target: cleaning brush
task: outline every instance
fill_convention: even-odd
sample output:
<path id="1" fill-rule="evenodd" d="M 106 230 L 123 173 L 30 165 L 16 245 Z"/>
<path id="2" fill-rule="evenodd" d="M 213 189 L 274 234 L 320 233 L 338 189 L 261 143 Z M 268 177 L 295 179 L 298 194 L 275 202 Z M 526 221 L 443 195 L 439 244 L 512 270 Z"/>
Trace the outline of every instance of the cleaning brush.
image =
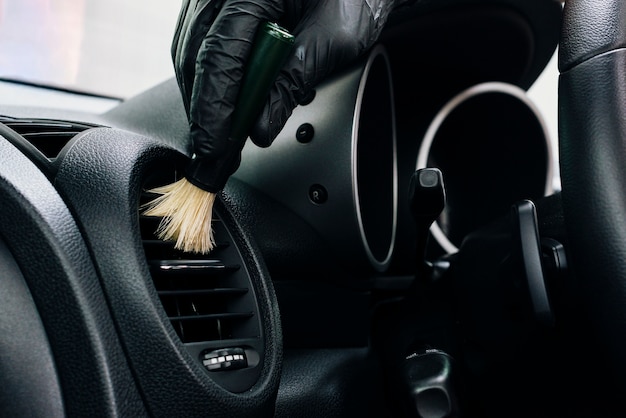
<path id="1" fill-rule="evenodd" d="M 228 152 L 215 161 L 202 177 L 211 178 L 214 184 L 224 185 L 231 174 L 239 165 L 242 150 L 251 128 L 261 110 L 279 70 L 291 49 L 295 38 L 284 29 L 274 23 L 265 22 L 257 33 L 242 81 L 235 109 L 233 113 L 230 137 L 223 139 L 233 143 Z M 211 222 L 216 193 L 203 187 L 204 185 L 184 177 L 174 183 L 147 191 L 160 196 L 142 206 L 144 216 L 163 217 L 156 231 L 157 238 L 167 241 L 175 241 L 175 248 L 187 252 L 203 254 L 210 252 L 215 246 Z M 195 164 L 193 159 L 190 164 Z"/>

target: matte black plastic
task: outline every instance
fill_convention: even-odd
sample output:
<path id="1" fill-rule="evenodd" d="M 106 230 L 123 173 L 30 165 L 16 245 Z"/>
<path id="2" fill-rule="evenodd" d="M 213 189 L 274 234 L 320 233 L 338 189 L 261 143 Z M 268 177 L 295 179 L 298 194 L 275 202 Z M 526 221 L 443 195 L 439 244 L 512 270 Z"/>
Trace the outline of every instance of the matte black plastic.
<path id="1" fill-rule="evenodd" d="M 95 129 L 80 137 L 62 157 L 55 182 L 79 220 L 102 280 L 102 284 L 132 369 L 144 399 L 154 416 L 271 416 L 278 386 L 282 353 L 280 319 L 272 285 L 258 251 L 248 236 L 243 233 L 230 213 L 227 201 L 215 203 L 221 218 L 233 236 L 233 244 L 241 252 L 258 302 L 265 346 L 261 373 L 255 384 L 245 393 L 233 393 L 224 389 L 212 380 L 197 358 L 192 358 L 175 333 L 161 307 L 150 276 L 139 232 L 139 216 L 138 205 L 143 181 L 151 169 L 174 173 L 177 161 L 182 164 L 183 156 L 156 140 L 116 129 Z"/>
<path id="2" fill-rule="evenodd" d="M 336 349 L 302 350 L 292 350 L 285 353 L 285 361 L 276 408 L 275 418 L 309 418 L 330 417 L 337 418 L 360 417 L 390 417 L 389 412 L 383 408 L 383 372 L 374 365 L 374 353 L 368 348 L 334 348 Z"/>
<path id="3" fill-rule="evenodd" d="M 540 243 L 535 206 L 530 200 L 525 200 L 513 205 L 514 227 L 518 229 L 514 232 L 514 239 L 516 239 L 516 250 L 519 250 L 521 262 L 524 271 L 532 308 L 535 318 L 542 324 L 546 326 L 550 326 L 554 325 L 554 316 L 552 310 L 547 288 L 542 261 Z"/>
<path id="4" fill-rule="evenodd" d="M 95 269 L 80 231 L 65 203 L 42 172 L 16 148 L 4 139 L 0 138 L 0 212 L 2 216 L 0 232 L 23 274 L 44 326 L 54 360 L 54 366 L 62 392 L 64 412 L 69 416 L 146 416 L 146 410 L 136 387 L 119 340 Z M 49 392 L 37 393 L 34 389 L 51 378 L 47 375 L 42 382 L 33 382 L 33 386 L 22 396 L 37 397 L 32 400 L 33 407 L 41 402 L 50 402 L 50 414 L 62 412 L 54 396 L 54 379 L 49 382 Z M 46 356 L 46 341 L 39 339 L 32 344 L 42 344 L 42 356 Z M 0 374 L 0 381 L 11 374 Z M 30 302 L 24 299 L 23 303 L 26 307 Z M 25 374 L 23 383 L 29 378 Z M 0 309 L 9 308 L 3 304 Z"/>
<path id="5" fill-rule="evenodd" d="M 22 417 L 64 417 L 65 413 L 60 385 L 50 344 L 37 309 L 18 265 L 0 236 L 0 327 L 2 334 L 0 341 L 0 410 L 3 416 Z"/>
<path id="6" fill-rule="evenodd" d="M 397 174 L 393 94 L 388 57 L 382 47 L 377 47 L 353 65 L 318 85 L 315 100 L 308 105 L 296 108 L 280 134 L 269 149 L 262 149 L 249 142 L 243 149 L 242 157 L 245 162 L 233 176 L 233 180 L 241 181 L 283 206 L 320 235 L 323 249 L 310 248 L 311 253 L 328 252 L 341 263 L 344 270 L 383 272 L 389 267 L 395 243 L 397 202 Z M 305 122 L 315 126 L 315 139 L 304 145 L 293 138 L 294 134 Z M 275 229 L 270 236 L 257 237 L 257 241 L 275 240 Z M 318 258 L 309 257 L 305 264 L 326 262 Z M 277 226 L 288 234 L 290 227 Z M 341 273 L 336 276 L 347 277 Z"/>

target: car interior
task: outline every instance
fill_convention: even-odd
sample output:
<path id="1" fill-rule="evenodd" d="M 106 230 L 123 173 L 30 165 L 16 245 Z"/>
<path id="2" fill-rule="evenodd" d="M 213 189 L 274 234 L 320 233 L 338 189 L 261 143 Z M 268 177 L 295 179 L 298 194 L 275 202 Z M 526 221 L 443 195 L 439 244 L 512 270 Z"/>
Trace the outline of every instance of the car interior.
<path id="1" fill-rule="evenodd" d="M 183 253 L 154 235 L 161 219 L 144 215 L 141 207 L 153 197 L 149 190 L 180 178 L 191 151 L 188 121 L 175 79 L 168 80 L 100 114 L 31 106 L 0 105 L 0 415 L 18 417 L 94 416 L 113 417 L 553 417 L 624 416 L 626 292 L 626 172 L 623 124 L 626 8 L 619 2 L 527 0 L 416 0 L 393 12 L 377 44 L 356 62 L 320 83 L 311 102 L 298 106 L 273 144 L 265 149 L 246 143 L 241 164 L 217 199 L 213 224 L 217 246 L 209 255 Z M 553 147 L 543 117 L 526 94 L 559 47 L 559 148 Z"/>

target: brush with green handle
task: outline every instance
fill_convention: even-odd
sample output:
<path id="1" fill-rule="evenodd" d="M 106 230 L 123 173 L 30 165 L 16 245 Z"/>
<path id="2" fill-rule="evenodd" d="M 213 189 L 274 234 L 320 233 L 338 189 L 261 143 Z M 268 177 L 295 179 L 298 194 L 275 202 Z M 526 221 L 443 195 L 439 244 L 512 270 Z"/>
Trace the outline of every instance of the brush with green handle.
<path id="1" fill-rule="evenodd" d="M 194 156 L 187 167 L 187 175 L 177 182 L 150 190 L 150 192 L 161 195 L 144 206 L 144 215 L 162 217 L 156 234 L 161 240 L 175 241 L 175 248 L 187 252 L 204 254 L 210 252 L 215 246 L 211 224 L 214 204 L 216 195 L 225 185 L 227 180 L 240 164 L 241 152 L 251 128 L 262 109 L 271 87 L 294 44 L 294 37 L 281 27 L 273 23 L 265 23 L 260 26 L 255 39 L 238 95 L 237 104 L 233 112 L 230 136 L 224 139 L 219 157 L 207 164 Z"/>

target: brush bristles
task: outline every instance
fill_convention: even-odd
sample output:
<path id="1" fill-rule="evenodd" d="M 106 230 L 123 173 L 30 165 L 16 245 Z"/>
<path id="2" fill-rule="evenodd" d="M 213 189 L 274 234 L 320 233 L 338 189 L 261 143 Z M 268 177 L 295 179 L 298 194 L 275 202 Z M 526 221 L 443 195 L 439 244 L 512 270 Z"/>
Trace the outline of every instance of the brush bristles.
<path id="1" fill-rule="evenodd" d="M 215 246 L 211 224 L 215 194 L 202 190 L 184 178 L 174 183 L 149 190 L 150 193 L 160 194 L 160 196 L 142 206 L 144 216 L 163 217 L 157 229 L 156 234 L 159 239 L 167 241 L 175 241 L 175 248 L 187 252 L 205 254 L 211 251 Z"/>

